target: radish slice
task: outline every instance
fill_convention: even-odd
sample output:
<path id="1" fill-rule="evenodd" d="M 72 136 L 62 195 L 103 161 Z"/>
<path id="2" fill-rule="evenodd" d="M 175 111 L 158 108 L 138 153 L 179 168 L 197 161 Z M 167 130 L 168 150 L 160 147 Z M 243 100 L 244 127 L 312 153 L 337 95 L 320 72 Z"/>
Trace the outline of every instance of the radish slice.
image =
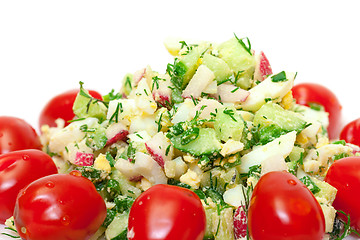
<path id="1" fill-rule="evenodd" d="M 154 100 L 162 106 L 164 107 L 168 106 L 171 101 L 171 96 L 172 92 L 171 88 L 173 85 L 170 80 L 170 77 L 167 75 L 163 76 L 158 76 L 160 77 L 156 80 L 153 80 L 152 85 L 152 92 Z"/>
<path id="2" fill-rule="evenodd" d="M 112 138 L 107 140 L 106 145 L 107 146 L 115 143 L 119 141 L 123 141 L 127 139 L 127 134 L 128 136 L 129 132 L 128 130 L 122 130 L 119 132 L 113 137 Z"/>
<path id="3" fill-rule="evenodd" d="M 141 69 L 137 71 L 133 74 L 133 79 L 135 86 L 136 86 L 145 75 L 146 71 L 146 68 L 142 68 L 144 69 Z"/>
<path id="4" fill-rule="evenodd" d="M 76 152 L 74 163 L 75 164 L 79 166 L 92 166 L 94 162 L 94 155 L 91 153 Z"/>
<path id="5" fill-rule="evenodd" d="M 234 228 L 234 235 L 235 239 L 241 239 L 246 237 L 247 235 L 247 218 L 246 213 L 244 209 L 244 206 L 241 206 L 237 208 L 234 214 L 233 222 Z"/>
<path id="6" fill-rule="evenodd" d="M 121 123 L 112 123 L 106 130 L 106 136 L 108 140 L 107 139 L 106 146 L 107 146 L 117 142 L 118 141 L 123 141 L 127 139 L 127 136 L 129 133 L 125 126 Z"/>
<path id="7" fill-rule="evenodd" d="M 269 61 L 265 55 L 264 52 L 261 51 L 256 57 L 256 65 L 254 75 L 254 80 L 257 81 L 263 81 L 267 76 L 272 74 L 273 73 Z"/>
<path id="8" fill-rule="evenodd" d="M 230 84 L 222 84 L 218 86 L 218 87 L 216 96 L 219 101 L 226 103 L 238 103 L 245 102 L 248 97 L 250 94 L 250 92 Z"/>
<path id="9" fill-rule="evenodd" d="M 194 118 L 198 112 L 199 114 L 200 112 L 199 119 L 210 119 L 211 117 L 211 113 L 216 113 L 216 109 L 224 108 L 223 107 L 223 105 L 216 100 L 212 99 L 202 99 L 193 109 L 190 113 L 191 118 Z"/>
<path id="10" fill-rule="evenodd" d="M 165 161 L 168 161 L 172 159 L 173 152 L 173 148 L 171 147 L 171 143 L 169 139 L 161 132 L 155 134 L 150 140 L 145 143 L 146 148 L 148 152 L 159 165 L 163 168 L 164 168 Z"/>

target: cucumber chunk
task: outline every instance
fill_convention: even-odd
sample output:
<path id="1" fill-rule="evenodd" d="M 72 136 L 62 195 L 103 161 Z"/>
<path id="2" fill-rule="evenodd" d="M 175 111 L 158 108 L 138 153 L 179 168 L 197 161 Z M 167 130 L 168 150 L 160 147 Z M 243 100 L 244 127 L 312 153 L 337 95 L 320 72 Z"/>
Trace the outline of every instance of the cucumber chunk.
<path id="1" fill-rule="evenodd" d="M 252 79 L 251 81 L 255 68 L 256 62 L 254 56 L 249 54 L 235 37 L 223 43 L 218 46 L 219 57 L 225 61 L 235 74 L 239 74 L 237 84 L 240 88 L 247 89 L 251 87 Z"/>
<path id="2" fill-rule="evenodd" d="M 268 102 L 261 107 L 256 113 L 254 117 L 254 121 L 253 122 L 255 126 L 259 126 L 260 128 L 267 127 L 273 125 L 287 132 L 295 131 L 299 133 L 304 129 L 307 125 L 306 121 L 302 119 L 300 115 L 294 112 L 286 110 L 277 104 L 272 102 Z"/>
<path id="3" fill-rule="evenodd" d="M 214 239 L 217 240 L 234 240 L 233 218 L 233 209 L 231 208 L 226 208 L 220 212 L 220 217 L 217 212 L 213 213 L 212 214 L 213 220 L 212 225 L 213 223 L 213 229 Z"/>
<path id="4" fill-rule="evenodd" d="M 318 198 L 323 198 L 327 200 L 330 205 L 333 204 L 334 201 L 337 193 L 337 189 L 332 186 L 326 182 L 324 181 L 319 180 L 313 177 L 311 178 L 313 181 L 320 189 L 320 191 L 313 195 Z"/>
<path id="5" fill-rule="evenodd" d="M 107 108 L 103 103 L 98 101 L 90 96 L 89 92 L 81 87 L 80 92 L 78 93 L 73 105 L 73 111 L 75 115 L 79 118 L 83 118 L 92 117 L 99 118 L 97 119 L 102 120 L 106 119 L 107 109 Z"/>
<path id="6" fill-rule="evenodd" d="M 223 109 L 219 109 L 216 115 L 215 121 L 214 124 L 214 128 L 219 139 L 226 142 L 229 138 L 230 138 L 236 141 L 240 141 L 242 134 L 244 126 L 244 125 L 243 121 L 238 113 L 235 108 L 231 107 L 228 107 Z"/>
<path id="7" fill-rule="evenodd" d="M 121 172 L 114 169 L 112 171 L 112 178 L 118 182 L 120 187 L 120 192 L 121 190 L 122 195 L 131 197 L 136 198 L 141 194 L 141 190 L 134 186 L 135 184 L 127 179 Z"/>
<path id="8" fill-rule="evenodd" d="M 123 82 L 121 90 L 121 93 L 125 95 L 126 96 L 130 95 L 131 92 L 134 87 L 133 78 L 133 74 L 126 74 L 124 77 L 122 82 Z"/>
<path id="9" fill-rule="evenodd" d="M 128 217 L 128 213 L 124 212 L 123 213 L 119 213 L 115 216 L 113 220 L 108 227 L 105 232 L 106 239 L 109 240 L 123 240 L 127 239 L 127 233 Z"/>
<path id="10" fill-rule="evenodd" d="M 197 68 L 199 64 L 199 59 L 202 54 L 206 49 L 206 47 L 202 45 L 201 46 L 197 46 L 192 48 L 189 52 L 180 59 L 177 59 L 174 64 L 173 75 L 172 81 L 174 85 L 182 89 L 184 89 L 196 71 Z"/>
<path id="11" fill-rule="evenodd" d="M 216 152 L 220 151 L 221 147 L 220 143 L 217 139 L 215 130 L 211 128 L 200 128 L 198 134 L 198 135 L 195 139 L 188 143 L 187 143 L 183 141 L 184 133 L 178 135 L 171 138 L 171 141 L 175 148 L 182 151 L 187 152 L 195 156 L 198 156 L 206 154 L 206 155 L 215 153 Z M 185 143 L 187 144 L 182 144 Z"/>
<path id="12" fill-rule="evenodd" d="M 210 54 L 206 53 L 203 57 L 203 61 L 202 64 L 206 66 L 213 72 L 215 76 L 215 80 L 219 83 L 230 77 L 232 74 L 231 70 L 227 63 L 223 60 Z"/>

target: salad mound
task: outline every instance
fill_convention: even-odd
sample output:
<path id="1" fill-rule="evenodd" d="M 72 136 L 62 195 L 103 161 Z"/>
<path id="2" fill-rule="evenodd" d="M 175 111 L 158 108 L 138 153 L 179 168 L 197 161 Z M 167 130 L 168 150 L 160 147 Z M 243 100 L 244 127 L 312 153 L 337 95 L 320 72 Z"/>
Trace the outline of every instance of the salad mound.
<path id="1" fill-rule="evenodd" d="M 43 149 L 50 154 L 61 172 L 67 173 L 76 169 L 93 182 L 107 204 L 107 218 L 94 238 L 103 236 L 107 239 L 126 239 L 129 211 L 136 198 L 144 191 L 157 184 L 177 185 L 194 191 L 201 199 L 206 215 L 206 228 L 205 239 L 228 240 L 246 238 L 246 214 L 252 192 L 261 176 L 273 171 L 288 171 L 302 181 L 312 193 L 321 206 L 325 219 L 326 233 L 333 233 L 336 210 L 332 206 L 337 190 L 323 180 L 330 165 L 337 159 L 354 155 L 354 147 L 344 142 L 330 142 L 326 131 L 328 124 L 328 114 L 322 109 L 296 105 L 291 92 L 297 73 L 283 71 L 274 73 L 264 53 L 254 51 L 248 38 L 240 39 L 236 36 L 220 44 L 207 42 L 192 44 L 185 42 L 166 42 L 167 49 L 174 57 L 174 62 L 167 65 L 164 73 L 156 72 L 148 66 L 125 76 L 119 92 L 112 91 L 100 100 L 94 98 L 81 86 L 73 107 L 76 118 L 67 127 L 59 118 L 57 127 L 42 126 Z"/>

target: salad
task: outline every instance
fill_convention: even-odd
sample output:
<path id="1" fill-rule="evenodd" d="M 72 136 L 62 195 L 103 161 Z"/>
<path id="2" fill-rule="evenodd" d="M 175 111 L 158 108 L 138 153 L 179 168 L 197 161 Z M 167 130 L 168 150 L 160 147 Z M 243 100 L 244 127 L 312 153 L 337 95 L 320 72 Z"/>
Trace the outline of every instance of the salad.
<path id="1" fill-rule="evenodd" d="M 50 155 L 61 173 L 77 172 L 91 181 L 106 203 L 106 218 L 92 239 L 139 239 L 140 230 L 146 234 L 147 229 L 154 230 L 156 226 L 142 229 L 139 225 L 146 226 L 157 217 L 141 215 L 141 207 L 152 209 L 172 201 L 185 202 L 187 209 L 194 211 L 190 217 L 179 213 L 185 208 L 162 208 L 175 213 L 167 220 L 183 225 L 174 234 L 188 234 L 186 239 L 217 239 L 221 240 L 244 239 L 264 239 L 260 229 L 266 229 L 267 239 L 283 239 L 278 236 L 280 230 L 286 228 L 289 221 L 298 225 L 299 229 L 289 230 L 289 236 L 296 238 L 296 234 L 302 233 L 310 239 L 335 239 L 343 230 L 348 231 L 347 222 L 336 217 L 338 213 L 333 205 L 338 190 L 325 180 L 328 170 L 336 160 L 355 156 L 360 147 L 341 141 L 331 141 L 328 136 L 329 114 L 320 106 L 307 106 L 296 104 L 292 94 L 296 73 L 284 71 L 274 73 L 264 53 L 253 50 L 248 38 L 240 38 L 236 36 L 222 43 L 200 42 L 193 44 L 184 41 L 166 42 L 165 46 L 174 57 L 174 62 L 168 64 L 165 72 L 159 73 L 148 66 L 124 77 L 120 92 L 112 91 L 101 98 L 94 98 L 85 88 L 85 84 L 80 81 L 80 90 L 72 107 L 76 117 L 68 123 L 61 119 L 56 120 L 57 126 L 43 125 L 41 139 L 44 151 Z M 278 208 L 283 208 L 286 220 L 278 222 L 272 217 Z M 169 186 L 181 187 L 182 191 L 192 197 L 186 200 Z M 157 199 L 155 203 L 146 203 L 149 198 Z M 13 228 L 13 221 L 9 220 L 6 225 Z M 201 205 L 194 203 L 193 198 L 198 199 Z M 186 227 L 196 230 L 187 232 Z"/>

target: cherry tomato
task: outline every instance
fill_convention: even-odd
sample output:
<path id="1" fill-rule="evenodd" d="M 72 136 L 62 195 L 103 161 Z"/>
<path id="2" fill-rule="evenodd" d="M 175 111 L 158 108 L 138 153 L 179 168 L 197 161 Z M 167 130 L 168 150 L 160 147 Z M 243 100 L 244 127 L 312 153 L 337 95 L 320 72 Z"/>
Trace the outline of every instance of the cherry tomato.
<path id="1" fill-rule="evenodd" d="M 41 143 L 38 135 L 32 126 L 25 121 L 21 119 L 15 117 L 5 116 L 0 116 L 0 155 L 9 152 L 18 150 L 29 149 L 41 149 Z"/>
<path id="2" fill-rule="evenodd" d="M 198 196 L 193 192 L 184 188 L 175 186 L 159 184 L 152 187 L 139 196 L 135 201 L 130 211 L 128 229 L 128 236 L 129 240 L 152 240 L 156 239 L 167 240 L 202 240 L 205 234 L 206 220 L 205 213 L 201 202 Z"/>
<path id="3" fill-rule="evenodd" d="M 346 142 L 354 144 L 360 146 L 360 118 L 357 119 L 347 124 L 342 130 L 340 134 L 340 139 L 345 140 Z"/>
<path id="4" fill-rule="evenodd" d="M 263 239 L 272 240 L 302 240 L 306 239 L 317 240 L 322 240 L 325 233 L 325 222 L 323 213 L 319 204 L 313 195 L 303 183 L 290 173 L 286 172 L 274 171 L 263 175 L 255 187 L 250 202 L 250 206 L 248 212 L 248 221 L 249 233 L 253 240 Z"/>
<path id="5" fill-rule="evenodd" d="M 91 181 L 79 175 L 63 174 L 55 174 L 38 179 L 31 183 L 25 188 L 21 190 L 17 198 L 14 212 L 15 226 L 22 239 L 31 240 L 70 240 L 89 239 L 99 228 L 105 219 L 106 215 L 106 209 L 105 202 L 95 188 Z"/>
<path id="6" fill-rule="evenodd" d="M 296 100 L 298 104 L 309 106 L 309 104 L 314 103 L 322 105 L 325 109 L 325 111 L 329 113 L 329 120 L 328 133 L 330 139 L 334 139 L 338 138 L 339 133 L 341 129 L 340 130 L 341 124 L 341 111 L 342 107 L 338 99 L 334 93 L 324 86 L 319 84 L 311 83 L 302 83 L 294 86 L 292 90 L 293 96 Z"/>
<path id="7" fill-rule="evenodd" d="M 39 122 L 39 126 L 41 130 L 41 126 L 46 124 L 52 127 L 56 127 L 55 119 L 62 118 L 65 122 L 66 127 L 69 123 L 68 121 L 72 120 L 75 116 L 72 109 L 74 102 L 79 90 L 75 89 L 74 90 L 70 90 L 57 95 L 50 100 L 45 106 L 42 111 L 40 115 Z M 102 100 L 102 97 L 98 92 L 91 90 L 89 90 L 90 95 L 97 99 Z"/>
<path id="8" fill-rule="evenodd" d="M 57 173 L 57 168 L 50 156 L 39 150 L 20 150 L 4 154 L 0 156 L 0 222 L 4 223 L 6 219 L 12 216 L 15 204 L 16 197 L 21 189 L 33 181 L 37 179 L 48 175 Z"/>
<path id="9" fill-rule="evenodd" d="M 333 163 L 328 170 L 325 180 L 327 182 L 338 190 L 333 206 L 338 210 L 340 210 L 350 215 L 351 225 L 354 228 L 358 231 L 360 231 L 360 205 L 358 201 L 360 197 L 360 157 L 346 157 L 338 160 Z M 338 215 L 347 223 L 347 217 L 342 214 Z"/>

